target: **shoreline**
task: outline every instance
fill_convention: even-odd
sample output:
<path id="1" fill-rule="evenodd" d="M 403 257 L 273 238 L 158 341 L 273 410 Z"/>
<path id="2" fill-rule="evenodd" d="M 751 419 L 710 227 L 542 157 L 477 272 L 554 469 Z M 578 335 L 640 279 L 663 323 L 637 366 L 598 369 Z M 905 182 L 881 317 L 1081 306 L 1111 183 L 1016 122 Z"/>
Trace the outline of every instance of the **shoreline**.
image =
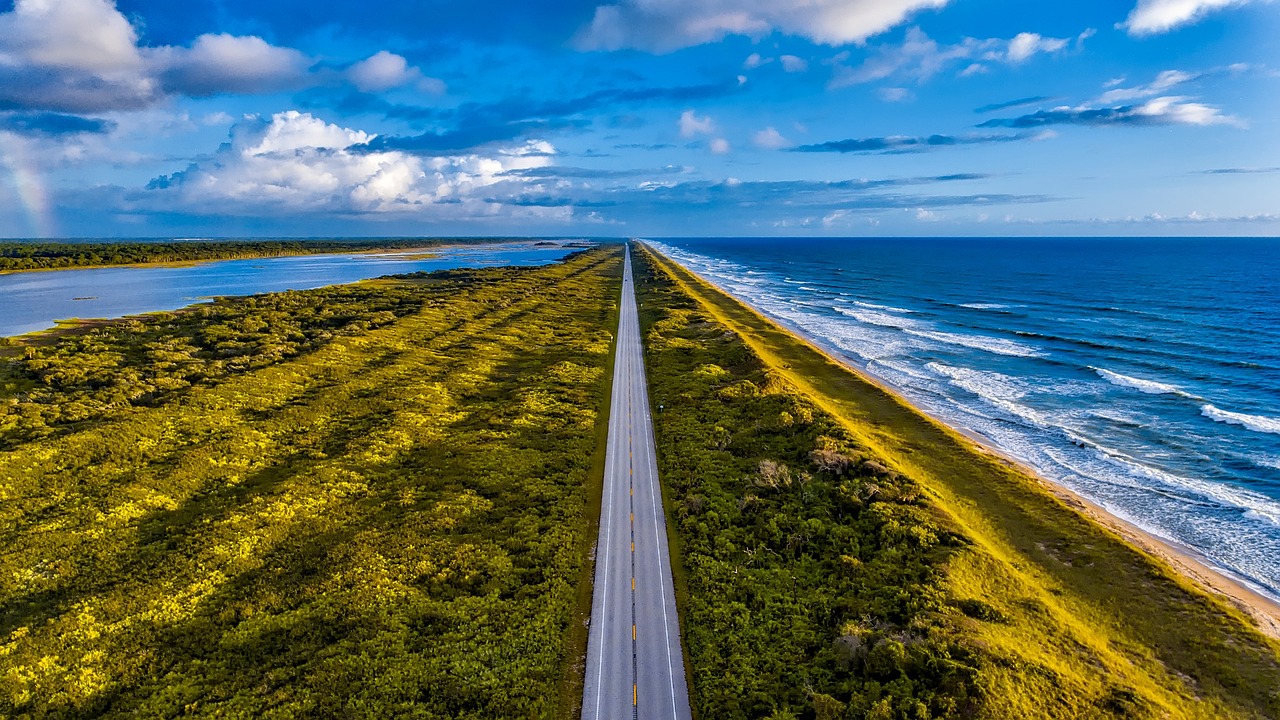
<path id="1" fill-rule="evenodd" d="M 1032 479 L 1045 491 L 1088 519 L 1117 535 L 1127 543 L 1169 565 L 1177 574 L 1205 592 L 1221 599 L 1250 617 L 1259 630 L 1271 637 L 1280 639 L 1280 602 L 1255 589 L 1226 570 L 1217 567 L 1194 550 L 1165 539 L 1109 511 L 1097 503 L 1043 474 L 1028 464 L 1000 448 L 987 438 L 969 428 L 957 425 L 922 408 L 905 397 L 896 389 L 846 357 L 828 344 L 782 319 L 775 317 L 702 275 L 646 244 L 647 248 L 674 263 L 701 281 L 735 299 L 842 367 L 896 399 L 901 404 L 965 439 L 971 451 L 992 457 Z"/>

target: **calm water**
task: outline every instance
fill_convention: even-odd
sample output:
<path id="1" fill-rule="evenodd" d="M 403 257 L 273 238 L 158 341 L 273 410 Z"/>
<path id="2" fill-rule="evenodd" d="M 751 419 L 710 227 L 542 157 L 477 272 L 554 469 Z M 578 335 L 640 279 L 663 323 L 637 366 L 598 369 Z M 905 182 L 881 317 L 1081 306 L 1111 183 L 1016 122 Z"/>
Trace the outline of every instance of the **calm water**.
<path id="1" fill-rule="evenodd" d="M 655 245 L 703 277 L 839 353 L 936 416 L 984 436 L 1000 448 L 1124 518 L 1195 552 L 1274 597 L 1280 597 L 1280 241 L 1203 239 L 795 240 L 667 240 Z"/>
<path id="2" fill-rule="evenodd" d="M 217 261 L 182 267 L 130 267 L 29 272 L 0 275 L 0 336 L 11 336 L 53 327 L 56 320 L 72 318 L 111 318 L 154 311 L 178 309 L 217 296 L 243 295 L 315 288 L 387 275 L 465 267 L 548 264 L 578 249 L 560 245 L 550 247 L 521 242 L 430 249 L 434 258 L 414 258 L 401 253 L 373 254 L 341 254 Z"/>

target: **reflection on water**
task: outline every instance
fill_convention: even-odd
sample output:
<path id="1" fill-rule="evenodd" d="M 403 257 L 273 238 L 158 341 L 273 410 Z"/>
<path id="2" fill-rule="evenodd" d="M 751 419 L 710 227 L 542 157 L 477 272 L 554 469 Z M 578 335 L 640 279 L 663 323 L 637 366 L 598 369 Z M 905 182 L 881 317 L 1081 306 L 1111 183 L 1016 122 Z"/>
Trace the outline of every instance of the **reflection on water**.
<path id="1" fill-rule="evenodd" d="M 56 320 L 75 318 L 112 318 L 154 311 L 173 310 L 214 297 L 309 289 L 358 281 L 385 275 L 468 267 L 548 264 L 578 249 L 561 244 L 522 242 L 431 249 L 431 258 L 402 253 L 320 255 L 216 261 L 181 267 L 122 267 L 26 272 L 0 275 L 0 336 L 17 335 L 54 327 Z"/>

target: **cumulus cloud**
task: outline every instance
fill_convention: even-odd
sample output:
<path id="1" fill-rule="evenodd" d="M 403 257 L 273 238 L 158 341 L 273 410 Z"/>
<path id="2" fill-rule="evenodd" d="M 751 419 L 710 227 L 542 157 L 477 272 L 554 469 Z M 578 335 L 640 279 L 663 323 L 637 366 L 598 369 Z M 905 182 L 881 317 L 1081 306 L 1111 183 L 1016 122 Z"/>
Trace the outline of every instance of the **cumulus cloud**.
<path id="1" fill-rule="evenodd" d="M 147 69 L 147 62 L 137 44 L 137 32 L 109 0 L 17 0 L 11 12 L 0 14 L 0 104 L 26 109 L 78 112 L 124 109 L 147 105 L 160 94 L 159 83 Z"/>
<path id="2" fill-rule="evenodd" d="M 1143 36 L 1163 33 L 1183 25 L 1196 22 L 1212 12 L 1232 6 L 1245 5 L 1253 0 L 1139 0 L 1136 6 L 1120 26 L 1133 36 Z"/>
<path id="3" fill-rule="evenodd" d="M 299 51 L 273 46 L 257 36 L 234 36 L 227 34 L 208 34 L 198 37 L 190 48 L 164 47 L 148 51 L 151 68 L 162 79 L 165 89 L 172 93 L 196 96 L 208 96 L 226 93 L 254 94 L 274 92 L 302 86 L 313 61 Z"/>
<path id="4" fill-rule="evenodd" d="M 727 154 L 732 150 L 731 145 L 726 138 L 715 138 L 710 142 L 709 147 L 712 153 L 717 154 Z"/>
<path id="5" fill-rule="evenodd" d="M 902 44 L 878 47 L 861 65 L 847 66 L 848 55 L 842 52 L 829 62 L 835 69 L 829 87 L 834 89 L 892 78 L 908 79 L 923 82 L 948 68 L 963 63 L 967 64 L 961 75 L 967 76 L 988 71 L 987 63 L 1020 64 L 1039 54 L 1051 54 L 1064 51 L 1073 44 L 1079 45 L 1094 33 L 1088 29 L 1074 38 L 1053 38 L 1027 32 L 1021 33 L 1010 39 L 990 38 L 986 39 L 966 38 L 954 45 L 940 45 L 917 26 L 908 30 Z"/>
<path id="6" fill-rule="evenodd" d="M 11 12 L 0 14 L 0 104 L 32 110 L 87 112 L 137 109 L 149 106 L 169 94 L 210 95 L 225 92 L 264 92 L 282 89 L 298 83 L 312 62 L 298 51 L 271 46 L 260 38 L 225 35 L 203 35 L 190 47 L 141 47 L 137 31 L 110 0 L 17 0 Z"/>
<path id="7" fill-rule="evenodd" d="M 757 147 L 774 150 L 789 147 L 792 143 L 773 127 L 768 127 L 755 133 L 753 137 L 753 142 Z"/>
<path id="8" fill-rule="evenodd" d="M 177 206 L 198 213 L 314 212 L 343 214 L 431 213 L 433 217 L 484 217 L 504 212 L 503 201 L 494 199 L 527 187 L 516 171 L 548 166 L 556 150 L 546 142 L 532 141 L 495 151 L 489 155 L 469 154 L 429 157 L 394 150 L 376 151 L 368 149 L 373 134 L 328 123 L 309 114 L 289 111 L 266 118 L 248 117 L 232 128 L 231 139 L 210 158 L 180 172 L 152 180 L 143 198 L 165 208 Z"/>
<path id="9" fill-rule="evenodd" d="M 1008 61 L 1014 63 L 1020 63 L 1039 53 L 1051 53 L 1058 52 L 1066 48 L 1070 41 L 1062 38 L 1046 38 L 1036 33 L 1024 32 L 1017 35 L 1009 41 L 1005 55 Z"/>
<path id="10" fill-rule="evenodd" d="M 0 107 L 36 111 L 83 113 L 144 109 L 172 95 L 204 97 L 221 94 L 258 94 L 300 89 L 321 80 L 312 70 L 316 60 L 294 49 L 275 46 L 256 36 L 205 33 L 187 47 L 171 46 L 150 47 L 141 44 L 138 31 L 110 0 L 16 0 L 11 12 L 0 13 Z M 354 65 L 343 77 L 361 89 L 376 90 L 416 83 L 423 90 L 443 90 L 441 83 L 408 66 L 402 57 L 383 52 Z"/>
<path id="11" fill-rule="evenodd" d="M 405 58 L 384 50 L 348 68 L 346 75 L 355 87 L 364 92 L 380 92 L 407 86 L 413 86 L 422 91 L 437 94 L 442 93 L 446 90 L 444 82 L 436 78 L 427 77 L 419 68 L 410 66 Z"/>
<path id="12" fill-rule="evenodd" d="M 799 73 L 806 72 L 809 66 L 807 61 L 795 55 L 783 55 L 778 59 L 782 64 L 784 71 L 788 73 Z"/>
<path id="13" fill-rule="evenodd" d="M 868 38 L 898 25 L 917 10 L 945 7 L 947 0 L 684 0 L 623 0 L 617 4 L 597 6 L 592 22 L 578 35 L 577 44 L 584 50 L 614 50 L 629 48 L 661 52 L 717 41 L 729 35 L 763 36 L 775 31 L 806 38 L 818 43 L 834 45 L 863 42 Z"/>
<path id="14" fill-rule="evenodd" d="M 687 138 L 693 138 L 699 135 L 708 135 L 715 132 L 715 125 L 712 119 L 708 116 L 699 117 L 693 110 L 685 110 L 681 115 L 678 123 L 681 137 Z"/>

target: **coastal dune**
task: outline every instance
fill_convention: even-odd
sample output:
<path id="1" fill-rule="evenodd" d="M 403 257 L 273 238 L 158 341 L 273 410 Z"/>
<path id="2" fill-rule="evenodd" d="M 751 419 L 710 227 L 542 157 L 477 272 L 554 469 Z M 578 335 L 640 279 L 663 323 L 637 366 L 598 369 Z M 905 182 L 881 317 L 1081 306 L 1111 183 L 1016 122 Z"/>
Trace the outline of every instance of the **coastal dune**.
<path id="1" fill-rule="evenodd" d="M 887 389 L 772 322 L 647 246 L 647 257 L 706 313 L 739 337 L 770 369 L 839 421 L 857 441 L 894 470 L 919 482 L 940 520 L 970 542 L 945 567 L 945 589 L 959 602 L 978 599 L 994 608 L 994 622 L 969 622 L 963 634 L 988 660 L 981 669 L 990 717 L 1094 717 L 1084 708 L 1104 709 L 1103 717 L 1274 717 L 1280 714 L 1280 644 L 1274 639 L 1276 608 L 1269 601 L 1059 488 L 1052 488 L 1021 466 L 919 412 Z"/>

